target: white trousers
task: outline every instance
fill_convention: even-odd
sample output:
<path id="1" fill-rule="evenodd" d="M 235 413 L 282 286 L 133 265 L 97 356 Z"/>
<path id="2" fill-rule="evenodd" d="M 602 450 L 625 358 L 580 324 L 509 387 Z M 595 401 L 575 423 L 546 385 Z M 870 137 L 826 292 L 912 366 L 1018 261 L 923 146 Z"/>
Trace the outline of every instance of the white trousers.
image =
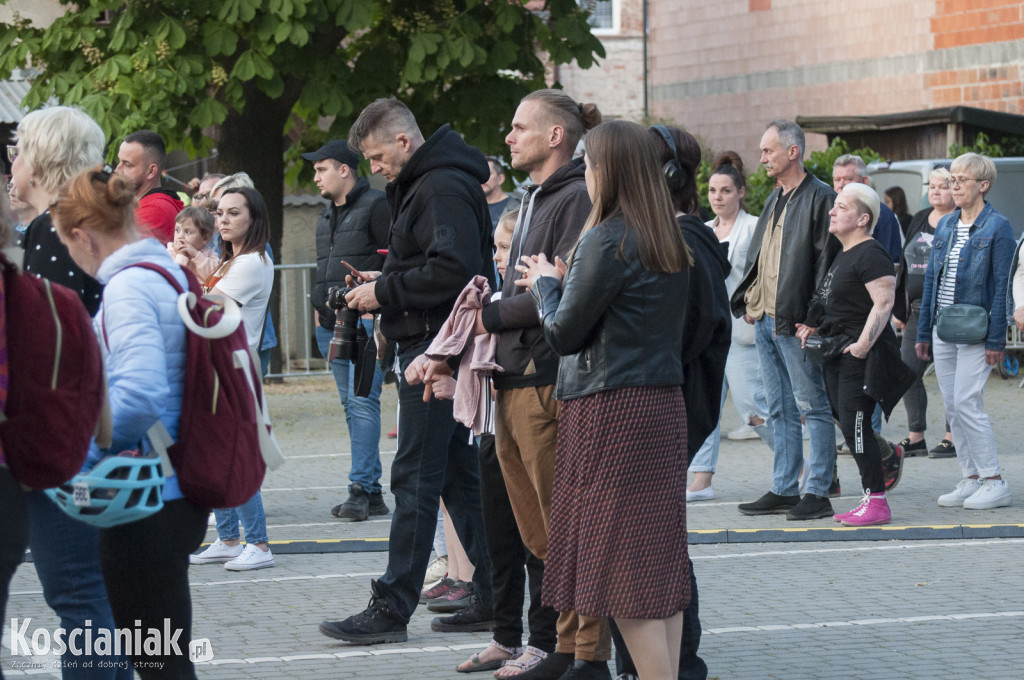
<path id="1" fill-rule="evenodd" d="M 985 385 L 993 367 L 986 364 L 984 344 L 971 345 L 945 343 L 934 331 L 932 349 L 936 374 L 959 463 L 964 478 L 976 475 L 983 478 L 1001 475 L 1001 469 L 998 462 L 995 439 L 988 416 L 983 412 L 983 397 Z"/>

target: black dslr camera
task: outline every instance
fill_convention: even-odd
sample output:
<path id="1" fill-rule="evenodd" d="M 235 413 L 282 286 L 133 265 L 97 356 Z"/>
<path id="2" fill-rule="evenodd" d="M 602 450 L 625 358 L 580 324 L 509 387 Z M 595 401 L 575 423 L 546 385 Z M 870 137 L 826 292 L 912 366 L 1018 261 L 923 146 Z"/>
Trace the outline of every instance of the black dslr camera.
<path id="1" fill-rule="evenodd" d="M 359 351 L 357 340 L 357 332 L 360 316 L 358 310 L 349 308 L 345 298 L 351 289 L 341 286 L 333 286 L 327 290 L 327 305 L 335 311 L 336 319 L 332 338 L 329 344 L 328 361 L 341 360 L 356 361 Z"/>

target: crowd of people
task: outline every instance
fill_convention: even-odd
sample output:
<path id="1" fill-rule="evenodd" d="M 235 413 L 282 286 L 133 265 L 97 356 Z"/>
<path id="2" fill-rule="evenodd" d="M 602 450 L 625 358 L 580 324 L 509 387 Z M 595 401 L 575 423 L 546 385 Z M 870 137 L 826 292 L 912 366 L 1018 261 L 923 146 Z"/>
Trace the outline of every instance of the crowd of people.
<path id="1" fill-rule="evenodd" d="M 367 609 L 319 624 L 324 636 L 359 644 L 401 643 L 418 604 L 440 612 L 431 629 L 441 632 L 493 631 L 493 640 L 456 669 L 528 680 L 610 678 L 611 657 L 621 678 L 707 678 L 701 657 L 697 582 L 687 549 L 686 504 L 714 498 L 722 410 L 729 393 L 742 422 L 728 439 L 760 438 L 775 453 L 770 489 L 739 512 L 868 527 L 893 521 L 887 494 L 899 480 L 903 456 L 926 452 L 924 370 L 933 359 L 947 419 L 946 436 L 928 455 L 958 457 L 963 478 L 937 504 L 987 510 L 1013 503 L 982 401 L 986 378 L 1003 356 L 1008 322 L 1024 330 L 1024 278 L 1009 222 L 984 199 L 996 178 L 992 160 L 969 152 L 930 176 L 929 208 L 911 217 L 902 191 L 875 192 L 860 157 L 837 158 L 831 188 L 804 169 L 804 131 L 786 119 L 766 125 L 759 158 L 776 185 L 759 217 L 745 211 L 746 180 L 740 154 L 728 151 L 714 161 L 707 196 L 714 216 L 701 214 L 697 177 L 702 153 L 695 137 L 676 127 L 603 120 L 597 108 L 549 88 L 526 95 L 513 113 L 506 138 L 512 167 L 531 179 L 519 196 L 505 195 L 502 161 L 484 156 L 447 124 L 427 137 L 410 109 L 392 96 L 363 109 L 347 135 L 305 154 L 326 204 L 316 224 L 317 265 L 311 298 L 317 343 L 335 380 L 351 445 L 348 496 L 329 511 L 341 522 L 391 514 L 380 481 L 381 390 L 388 368 L 398 373 L 398 445 L 390 477 L 393 502 L 386 572 L 371 582 Z M 102 468 L 160 466 L 147 452 L 155 421 L 177 437 L 185 382 L 186 330 L 166 275 L 184 289 L 193 277 L 211 294 L 236 303 L 251 352 L 267 352 L 274 275 L 267 205 L 246 174 L 205 176 L 183 198 L 159 186 L 166 150 L 158 134 L 143 129 L 122 140 L 116 169 L 102 165 L 106 137 L 89 115 L 70 107 L 48 107 L 26 115 L 9 150 L 24 270 L 75 290 L 93 320 L 104 356 L 114 434 L 108 447 L 91 446 L 81 476 Z M 95 526 L 69 517 L 41 491 L 23 491 L 0 464 L 0 504 L 6 519 L 0 544 L 0 609 L 27 542 L 47 599 L 66 629 L 160 628 L 169 620 L 186 647 L 191 635 L 190 565 L 220 564 L 235 571 L 274 567 L 260 492 L 238 507 L 212 511 L 218 539 L 201 551 L 211 509 L 188 499 L 172 471 L 155 477 L 161 508 Z M 188 656 L 132 650 L 131 660 L 142 678 L 194 678 Z M 850 511 L 836 513 L 829 498 L 840 495 L 835 456 L 849 450 L 857 464 L 864 498 Z M 376 337 L 378 350 L 366 363 L 331 353 L 332 333 L 350 317 L 364 340 Z M 880 436 L 881 426 L 902 398 L 910 433 L 894 446 Z M 388 183 L 383 193 L 358 174 L 361 155 Z M 448 557 L 438 574 L 429 557 L 440 541 Z M 103 677 L 131 677 L 131 669 L 112 667 Z M 69 664 L 63 677 L 86 677 Z"/>

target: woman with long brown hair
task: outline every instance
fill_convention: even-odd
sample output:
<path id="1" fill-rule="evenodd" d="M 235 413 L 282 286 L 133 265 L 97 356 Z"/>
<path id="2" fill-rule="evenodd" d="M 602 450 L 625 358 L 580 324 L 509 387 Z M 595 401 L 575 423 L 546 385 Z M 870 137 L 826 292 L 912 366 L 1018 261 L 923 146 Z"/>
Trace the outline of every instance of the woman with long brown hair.
<path id="1" fill-rule="evenodd" d="M 220 266 L 205 284 L 211 291 L 231 298 L 239 304 L 249 346 L 255 353 L 259 350 L 274 275 L 272 261 L 264 254 L 269 235 L 269 224 L 266 205 L 259 192 L 251 188 L 230 188 L 220 196 L 215 215 L 223 246 Z M 275 567 L 273 555 L 269 548 L 265 514 L 259 491 L 251 499 L 239 507 L 214 510 L 218 539 L 203 552 L 189 557 L 192 564 L 224 563 L 225 570 L 241 571 Z M 239 522 L 244 529 L 245 547 L 240 543 Z"/>
<path id="2" fill-rule="evenodd" d="M 685 523 L 686 422 L 682 388 L 682 307 L 687 294 L 687 269 L 693 262 L 677 222 L 651 139 L 642 127 L 622 120 L 597 125 L 586 137 L 586 183 L 594 206 L 567 265 L 558 258 L 551 264 L 543 255 L 527 258 L 516 268 L 525 276 L 516 284 L 530 287 L 549 344 L 561 357 L 555 396 L 562 401 L 543 602 L 560 611 L 572 610 L 593 617 L 614 617 L 644 679 L 677 675 L 683 611 L 691 597 Z M 585 661 L 576 661 L 573 678 L 608 677 Z M 646 503 L 636 504 L 635 491 L 644 487 Z"/>

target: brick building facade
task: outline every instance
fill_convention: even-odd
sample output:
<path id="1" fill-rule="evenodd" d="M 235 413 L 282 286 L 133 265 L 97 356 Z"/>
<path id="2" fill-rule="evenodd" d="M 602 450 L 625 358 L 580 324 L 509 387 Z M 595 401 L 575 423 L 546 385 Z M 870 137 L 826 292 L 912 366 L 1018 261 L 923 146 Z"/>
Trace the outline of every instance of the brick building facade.
<path id="1" fill-rule="evenodd" d="M 884 114 L 962 105 L 1024 115 L 1024 2 L 1003 0 L 720 0 L 712 3 L 695 0 L 649 0 L 649 41 L 650 115 L 675 121 L 706 140 L 715 150 L 736 149 L 751 168 L 756 167 L 758 142 L 766 121 L 780 117 Z M 824 136 L 814 135 L 809 141 L 812 148 L 824 146 Z"/>

